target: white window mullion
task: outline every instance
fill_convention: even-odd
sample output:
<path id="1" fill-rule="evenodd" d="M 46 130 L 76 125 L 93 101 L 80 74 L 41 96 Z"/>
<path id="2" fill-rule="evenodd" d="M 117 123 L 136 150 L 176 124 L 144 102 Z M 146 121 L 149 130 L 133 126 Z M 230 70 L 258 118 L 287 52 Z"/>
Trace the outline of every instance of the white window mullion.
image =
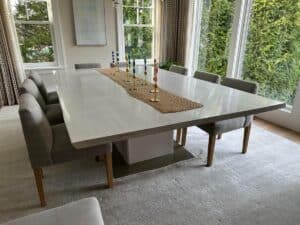
<path id="1" fill-rule="evenodd" d="M 243 57 L 247 38 L 250 17 L 252 4 L 252 0 L 237 0 L 236 3 L 235 12 L 233 20 L 232 31 L 230 41 L 230 48 L 228 60 L 227 73 L 227 77 L 240 78 L 241 74 Z"/>

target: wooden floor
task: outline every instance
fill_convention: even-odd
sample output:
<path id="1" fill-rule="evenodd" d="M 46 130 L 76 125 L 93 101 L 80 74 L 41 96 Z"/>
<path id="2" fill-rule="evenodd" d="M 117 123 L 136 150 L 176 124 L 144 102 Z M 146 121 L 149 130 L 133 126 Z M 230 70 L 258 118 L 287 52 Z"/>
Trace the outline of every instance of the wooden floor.
<path id="1" fill-rule="evenodd" d="M 254 123 L 256 125 L 274 133 L 281 136 L 286 138 L 296 143 L 300 144 L 300 133 L 298 133 L 294 131 L 290 130 L 286 128 L 281 127 L 277 125 L 275 125 L 271 123 L 258 118 L 255 118 Z"/>

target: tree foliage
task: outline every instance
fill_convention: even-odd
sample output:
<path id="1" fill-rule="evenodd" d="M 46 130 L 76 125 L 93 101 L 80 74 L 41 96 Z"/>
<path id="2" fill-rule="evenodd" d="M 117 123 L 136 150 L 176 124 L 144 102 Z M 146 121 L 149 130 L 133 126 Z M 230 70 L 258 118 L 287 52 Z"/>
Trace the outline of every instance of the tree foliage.
<path id="1" fill-rule="evenodd" d="M 47 5 L 47 1 L 20 1 L 15 5 L 15 9 L 14 14 L 16 22 L 16 28 L 19 40 L 21 52 L 23 59 L 24 63 L 52 62 L 54 61 L 54 54 L 51 33 L 50 24 L 35 24 L 35 22 L 44 22 L 49 20 L 48 16 Z"/>

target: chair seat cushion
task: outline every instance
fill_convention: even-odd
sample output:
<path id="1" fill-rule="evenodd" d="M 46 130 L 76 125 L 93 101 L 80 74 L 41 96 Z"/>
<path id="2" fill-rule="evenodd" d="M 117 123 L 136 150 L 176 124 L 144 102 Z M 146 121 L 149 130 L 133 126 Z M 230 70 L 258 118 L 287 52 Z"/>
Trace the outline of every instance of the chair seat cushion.
<path id="1" fill-rule="evenodd" d="M 50 124 L 53 125 L 59 124 L 64 122 L 63 117 L 62 111 L 60 105 L 58 104 L 49 104 L 51 105 L 46 105 L 46 116 L 49 121 Z"/>
<path id="2" fill-rule="evenodd" d="M 60 124 L 52 127 L 53 133 L 53 147 L 51 152 L 51 156 L 54 163 L 60 163 L 68 161 L 86 158 L 89 158 L 102 155 L 108 152 L 111 152 L 112 146 L 111 148 L 111 144 L 106 144 L 94 147 L 87 148 L 83 149 L 76 149 L 71 143 L 65 124 Z"/>
<path id="3" fill-rule="evenodd" d="M 245 127 L 246 119 L 246 117 L 240 117 L 238 118 L 230 119 L 213 123 L 201 125 L 199 126 L 197 126 L 210 134 L 220 134 L 224 133 Z"/>
<path id="4" fill-rule="evenodd" d="M 104 225 L 101 210 L 97 199 L 93 197 L 94 198 L 88 198 L 84 199 L 74 202 L 72 202 L 63 206 L 51 209 L 38 213 L 27 216 L 1 225 L 88 225 L 86 224 L 95 225 Z"/>
<path id="5" fill-rule="evenodd" d="M 50 104 L 54 104 L 59 103 L 58 95 L 57 92 L 49 92 L 47 96 L 47 103 Z"/>

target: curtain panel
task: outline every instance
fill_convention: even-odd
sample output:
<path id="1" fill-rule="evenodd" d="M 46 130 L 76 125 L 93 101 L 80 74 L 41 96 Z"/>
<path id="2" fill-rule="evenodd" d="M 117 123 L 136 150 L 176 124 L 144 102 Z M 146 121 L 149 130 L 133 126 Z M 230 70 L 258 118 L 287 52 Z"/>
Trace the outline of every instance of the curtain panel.
<path id="1" fill-rule="evenodd" d="M 12 18 L 10 14 L 9 4 L 8 0 L 1 0 L 0 3 L 0 108 L 5 105 L 13 105 L 18 103 L 18 91 L 20 83 L 22 82 L 25 76 L 24 70 L 22 66 L 22 61 L 15 32 L 14 24 Z"/>
<path id="2" fill-rule="evenodd" d="M 180 65 L 184 66 L 188 39 L 188 35 L 190 10 L 190 5 L 192 0 L 162 0 L 160 9 L 161 13 L 160 24 L 160 50 L 159 54 L 161 63 L 166 61 L 170 60 Z"/>

